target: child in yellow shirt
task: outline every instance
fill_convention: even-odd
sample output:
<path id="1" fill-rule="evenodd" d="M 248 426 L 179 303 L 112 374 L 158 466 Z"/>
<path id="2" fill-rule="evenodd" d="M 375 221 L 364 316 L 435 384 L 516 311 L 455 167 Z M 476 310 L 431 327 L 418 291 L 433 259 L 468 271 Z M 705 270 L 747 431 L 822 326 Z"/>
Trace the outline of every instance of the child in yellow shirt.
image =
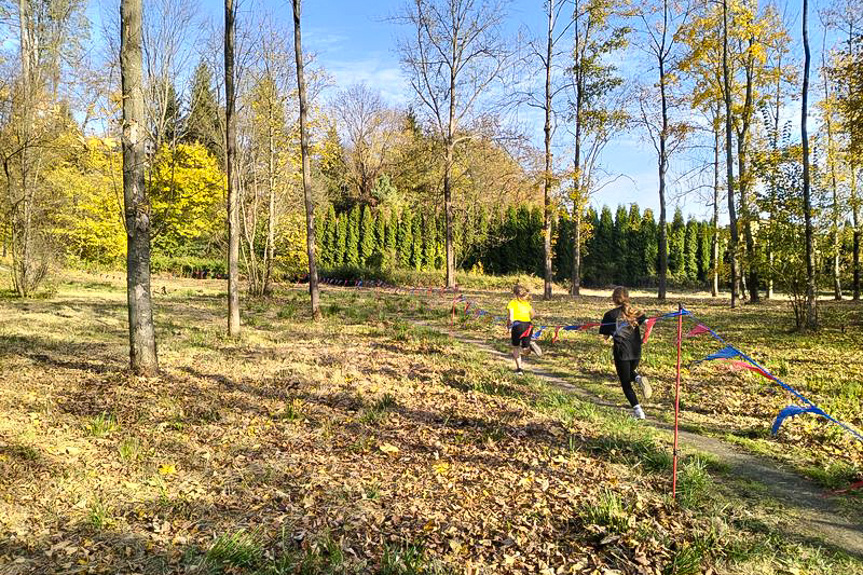
<path id="1" fill-rule="evenodd" d="M 529 291 L 522 285 L 516 284 L 513 289 L 515 297 L 507 306 L 508 314 L 508 325 L 511 334 L 512 352 L 515 362 L 517 375 L 523 375 L 522 362 L 522 353 L 529 354 L 531 350 L 538 356 L 542 355 L 541 349 L 532 338 L 533 327 L 532 322 L 534 314 L 532 306 L 529 300 Z"/>

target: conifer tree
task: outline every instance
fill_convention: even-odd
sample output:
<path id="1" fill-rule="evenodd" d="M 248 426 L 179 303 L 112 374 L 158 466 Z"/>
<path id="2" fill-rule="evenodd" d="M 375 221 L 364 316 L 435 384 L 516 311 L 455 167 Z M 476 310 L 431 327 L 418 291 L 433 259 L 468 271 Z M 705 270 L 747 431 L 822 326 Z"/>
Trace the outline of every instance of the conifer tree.
<path id="1" fill-rule="evenodd" d="M 377 210 L 373 218 L 374 222 L 374 244 L 373 253 L 379 255 L 382 259 L 386 251 L 386 215 L 382 210 Z"/>
<path id="2" fill-rule="evenodd" d="M 563 211 L 557 216 L 553 237 L 554 242 L 553 255 L 554 253 L 553 266 L 555 273 L 554 278 L 559 281 L 571 278 L 571 272 L 573 256 L 572 253 L 573 245 L 571 240 L 572 236 L 571 221 L 568 213 Z"/>
<path id="3" fill-rule="evenodd" d="M 317 235 L 318 245 L 318 251 L 319 261 L 322 267 L 326 268 L 332 266 L 333 238 L 333 228 L 335 216 L 334 208 L 331 204 L 327 211 L 319 218 L 321 233 Z"/>
<path id="4" fill-rule="evenodd" d="M 517 211 L 517 221 L 516 242 L 515 246 L 516 254 L 516 271 L 521 272 L 532 272 L 531 261 L 531 223 L 530 210 L 526 205 L 522 204 Z"/>
<path id="5" fill-rule="evenodd" d="M 544 216 L 543 210 L 539 206 L 535 206 L 530 210 L 529 265 L 527 271 L 540 277 L 544 276 Z M 551 225 L 551 218 L 549 215 L 550 221 Z"/>
<path id="6" fill-rule="evenodd" d="M 612 243 L 613 247 L 611 262 L 613 267 L 612 280 L 615 284 L 622 285 L 627 285 L 631 284 L 632 278 L 627 265 L 627 259 L 629 251 L 629 218 L 627 210 L 623 205 L 619 205 L 615 213 Z"/>
<path id="7" fill-rule="evenodd" d="M 370 208 L 367 204 L 362 211 L 360 224 L 359 243 L 359 261 L 360 265 L 364 265 L 374 253 L 375 243 L 375 222 Z"/>
<path id="8" fill-rule="evenodd" d="M 633 285 L 642 285 L 645 280 L 644 265 L 644 239 L 641 233 L 642 218 L 639 206 L 636 204 L 631 204 L 628 215 L 628 234 L 627 251 L 625 255 L 625 264 L 628 278 L 627 282 Z"/>
<path id="9" fill-rule="evenodd" d="M 603 206 L 594 232 L 595 238 L 595 248 L 594 261 L 596 262 L 597 276 L 596 281 L 598 285 L 606 285 L 614 282 L 616 254 L 614 248 L 614 223 L 611 211 L 607 206 Z"/>
<path id="10" fill-rule="evenodd" d="M 425 266 L 429 269 L 437 269 L 438 243 L 438 221 L 434 214 L 430 214 L 424 221 L 424 246 L 423 244 Z"/>
<path id="11" fill-rule="evenodd" d="M 355 267 L 360 265 L 359 236 L 360 232 L 361 214 L 359 206 L 354 206 L 348 215 L 346 243 L 345 264 L 351 266 Z"/>
<path id="12" fill-rule="evenodd" d="M 404 268 L 409 268 L 411 265 L 411 260 L 413 244 L 413 222 L 414 218 L 410 208 L 406 208 L 402 211 L 399 223 L 397 238 L 397 246 L 398 266 Z"/>
<path id="13" fill-rule="evenodd" d="M 423 265 L 423 245 L 422 222 L 422 216 L 418 214 L 413 218 L 412 227 L 412 242 L 410 260 L 410 265 L 413 269 L 418 270 L 422 269 Z"/>
<path id="14" fill-rule="evenodd" d="M 686 226 L 683 217 L 682 212 L 678 206 L 675 211 L 668 235 L 669 241 L 668 267 L 669 275 L 676 279 L 680 279 L 684 278 L 686 274 L 685 253 L 685 244 Z"/>
<path id="15" fill-rule="evenodd" d="M 687 222 L 685 230 L 685 244 L 684 248 L 685 254 L 685 276 L 688 281 L 695 281 L 698 277 L 698 253 L 699 243 L 698 224 L 694 219 L 690 218 Z"/>
<path id="16" fill-rule="evenodd" d="M 397 238 L 399 226 L 399 219 L 397 209 L 390 209 L 388 220 L 386 227 L 386 233 L 384 245 L 385 263 L 389 266 L 395 267 L 397 264 Z"/>
<path id="17" fill-rule="evenodd" d="M 712 264 L 712 231 L 709 222 L 700 222 L 699 227 L 699 245 L 697 257 L 698 261 L 698 270 L 697 279 L 705 285 L 708 281 Z"/>
<path id="18" fill-rule="evenodd" d="M 348 214 L 344 212 L 338 216 L 335 228 L 335 247 L 332 260 L 334 266 L 340 266 L 346 263 L 348 227 Z"/>
<path id="19" fill-rule="evenodd" d="M 643 272 L 645 279 L 652 279 L 657 277 L 659 252 L 657 224 L 652 210 L 648 207 L 644 212 L 641 229 L 641 235 L 644 248 Z"/>
<path id="20" fill-rule="evenodd" d="M 599 224 L 599 215 L 592 206 L 587 209 L 582 220 L 589 225 L 589 233 L 582 233 L 583 242 L 582 259 L 582 277 L 585 283 L 596 285 L 599 281 L 599 262 L 597 258 L 597 236 L 596 232 Z M 570 221 L 573 226 L 575 226 L 574 216 Z"/>
<path id="21" fill-rule="evenodd" d="M 434 269 L 444 269 L 446 264 L 446 244 L 445 240 L 446 230 L 446 222 L 444 214 L 440 214 L 435 217 L 436 227 L 436 247 Z"/>
<path id="22" fill-rule="evenodd" d="M 185 120 L 185 132 L 183 140 L 190 143 L 200 142 L 224 165 L 224 146 L 222 142 L 219 107 L 213 83 L 212 73 L 206 61 L 201 60 L 193 73 L 188 115 Z"/>

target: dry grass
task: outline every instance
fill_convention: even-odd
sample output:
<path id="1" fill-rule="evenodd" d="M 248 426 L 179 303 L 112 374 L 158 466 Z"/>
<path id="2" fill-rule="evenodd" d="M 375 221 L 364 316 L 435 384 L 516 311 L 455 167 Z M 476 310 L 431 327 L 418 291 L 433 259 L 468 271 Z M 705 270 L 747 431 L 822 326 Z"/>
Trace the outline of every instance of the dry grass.
<path id="1" fill-rule="evenodd" d="M 308 321 L 303 291 L 287 289 L 271 300 L 246 303 L 244 338 L 235 342 L 224 337 L 224 301 L 220 283 L 164 280 L 156 282 L 159 341 L 163 375 L 149 380 L 127 375 L 123 282 L 109 279 L 86 283 L 79 276 L 48 299 L 32 301 L 0 300 L 0 573 L 178 573 L 182 572 L 327 573 L 592 573 L 698 573 L 710 566 L 722 572 L 745 572 L 752 565 L 765 565 L 778 574 L 788 565 L 821 573 L 853 573 L 857 562 L 783 535 L 781 507 L 752 500 L 730 501 L 707 480 L 695 485 L 699 511 L 678 508 L 665 497 L 668 485 L 662 441 L 632 422 L 552 391 L 531 377 L 519 380 L 481 354 L 407 321 L 409 317 L 445 322 L 445 301 L 328 289 L 323 296 L 327 320 L 317 324 Z"/>
<path id="2" fill-rule="evenodd" d="M 814 334 L 799 334 L 793 330 L 793 318 L 787 303 L 779 301 L 729 310 L 726 300 L 716 301 L 703 294 L 670 295 L 669 304 L 661 305 L 645 292 L 635 292 L 635 301 L 651 316 L 675 310 L 678 301 L 728 341 L 767 367 L 770 371 L 841 420 L 863 431 L 863 304 L 855 302 L 823 302 L 820 309 L 825 328 Z M 695 431 L 727 438 L 754 451 L 777 457 L 820 480 L 825 487 L 837 488 L 863 476 L 863 443 L 843 430 L 819 418 L 804 416 L 786 421 L 778 437 L 772 437 L 769 430 L 780 409 L 797 401 L 779 386 L 749 372 L 723 370 L 723 361 L 693 366 L 693 362 L 723 346 L 707 334 L 683 340 L 682 423 Z M 553 370 L 567 380 L 614 401 L 624 402 L 607 348 L 592 329 L 586 332 L 562 332 L 557 344 L 550 344 L 550 331 L 541 336 L 549 352 L 540 362 L 543 368 Z M 655 396 L 645 407 L 651 416 L 670 421 L 673 414 L 676 320 L 658 323 L 644 351 L 641 371 L 651 379 Z M 568 324 L 598 321 L 611 305 L 609 295 L 591 291 L 576 302 L 562 295 L 549 302 L 535 301 L 539 324 Z M 506 349 L 504 328 L 489 325 L 489 321 L 460 316 L 460 327 Z M 485 309 L 502 315 L 508 294 L 475 292 L 467 294 Z M 688 318 L 684 322 L 684 334 L 696 323 Z"/>

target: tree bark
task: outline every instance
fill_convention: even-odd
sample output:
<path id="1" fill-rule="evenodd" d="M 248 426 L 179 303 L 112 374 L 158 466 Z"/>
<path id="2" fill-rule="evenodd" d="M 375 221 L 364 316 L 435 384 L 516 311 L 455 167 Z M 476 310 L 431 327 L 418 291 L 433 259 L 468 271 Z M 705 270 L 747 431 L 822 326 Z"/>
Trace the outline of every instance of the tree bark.
<path id="1" fill-rule="evenodd" d="M 581 271 L 581 234 L 582 210 L 581 167 L 581 121 L 582 91 L 580 83 L 577 87 L 575 117 L 574 158 L 573 185 L 573 259 L 570 294 L 574 297 L 580 296 Z"/>
<path id="2" fill-rule="evenodd" d="M 302 172 L 307 239 L 307 251 L 309 271 L 309 290 L 312 316 L 316 322 L 322 318 L 320 308 L 318 278 L 316 263 L 316 252 L 315 223 L 310 162 L 310 147 L 307 120 L 307 112 L 308 106 L 305 80 L 304 75 L 304 62 L 301 37 L 301 0 L 293 0 L 294 40 L 299 96 Z"/>
<path id="3" fill-rule="evenodd" d="M 857 186 L 857 168 L 853 163 L 850 167 L 851 174 L 850 179 L 850 200 L 852 211 L 853 239 L 853 254 L 852 258 L 853 266 L 853 300 L 859 301 L 861 297 L 861 260 L 860 256 L 861 244 L 860 199 L 859 201 Z"/>
<path id="4" fill-rule="evenodd" d="M 712 268 L 712 272 L 711 293 L 712 297 L 718 297 L 719 291 L 719 225 L 720 179 L 719 158 L 720 140 L 721 136 L 717 116 L 714 120 L 714 175 L 713 190 L 714 194 L 713 203 L 712 232 L 711 247 L 713 263 Z"/>
<path id="5" fill-rule="evenodd" d="M 236 338 L 240 333 L 239 287 L 239 231 L 236 156 L 235 83 L 234 60 L 235 12 L 234 0 L 225 0 L 225 22 L 224 55 L 226 101 L 226 156 L 227 178 L 227 210 L 228 240 L 228 335 Z"/>
<path id="6" fill-rule="evenodd" d="M 144 91 L 142 81 L 142 0 L 121 0 L 121 45 L 120 52 L 123 118 L 123 136 L 122 141 L 123 167 L 124 208 L 127 237 L 127 289 L 130 353 L 130 366 L 133 372 L 146 376 L 154 375 L 158 370 L 158 365 L 151 296 L 150 273 L 150 213 L 145 191 L 144 163 L 145 159 L 145 134 Z"/>
<path id="7" fill-rule="evenodd" d="M 446 248 L 446 288 L 455 288 L 455 266 L 452 195 L 452 174 L 454 159 L 456 124 L 456 77 L 457 71 L 454 67 L 450 67 L 449 105 L 445 146 L 444 196 L 445 206 Z M 453 61 L 458 51 L 456 43 L 458 37 L 454 34 L 452 50 Z"/>
<path id="8" fill-rule="evenodd" d="M 801 136 L 803 152 L 803 185 L 804 205 L 807 288 L 806 293 L 806 311 L 805 324 L 808 329 L 817 329 L 818 325 L 816 293 L 814 234 L 811 197 L 808 130 L 807 124 L 808 116 L 809 77 L 811 58 L 808 31 L 808 0 L 803 0 L 802 17 L 802 34 L 804 49 L 804 66 L 801 97 Z"/>
<path id="9" fill-rule="evenodd" d="M 738 182 L 741 211 L 744 222 L 744 234 L 746 253 L 746 266 L 748 273 L 748 279 L 743 283 L 747 284 L 751 302 L 756 304 L 759 300 L 760 279 L 758 271 L 756 247 L 752 224 L 754 214 L 752 210 L 749 196 L 751 179 L 748 168 L 747 159 L 749 147 L 749 134 L 753 112 L 753 92 L 754 58 L 753 53 L 755 40 L 750 37 L 746 69 L 746 81 L 744 105 L 740 120 L 741 129 L 738 134 L 737 144 L 738 148 Z"/>
<path id="10" fill-rule="evenodd" d="M 454 159 L 454 144 L 452 135 L 450 135 L 445 144 L 446 149 L 445 154 L 444 192 L 445 212 L 446 242 L 446 288 L 455 288 L 455 264 L 454 245 L 453 222 L 452 181 L 452 171 Z"/>
<path id="11" fill-rule="evenodd" d="M 32 113 L 38 82 L 36 78 L 35 45 L 30 0 L 18 0 L 19 32 L 19 52 L 21 67 L 19 85 L 20 119 L 16 128 L 20 150 L 18 157 L 20 168 L 20 196 L 14 199 L 11 212 L 12 242 L 12 275 L 14 287 L 19 297 L 28 297 L 39 283 L 35 279 L 35 265 L 32 247 L 32 214 L 34 198 L 34 182 L 30 182 L 30 151 L 32 132 Z M 13 187 L 11 179 L 8 184 Z"/>
<path id="12" fill-rule="evenodd" d="M 666 183 L 667 166 L 668 162 L 666 145 L 668 125 L 665 65 L 664 58 L 660 57 L 659 63 L 662 127 L 659 137 L 659 156 L 658 160 L 659 180 L 659 199 L 660 207 L 659 230 L 659 278 L 658 299 L 664 301 L 667 296 L 667 281 L 668 259 L 667 230 Z"/>
<path id="13" fill-rule="evenodd" d="M 832 261 L 832 274 L 834 297 L 836 301 L 842 301 L 841 274 L 840 214 L 838 185 L 836 167 L 836 152 L 834 146 L 831 104 L 830 79 L 826 61 L 826 32 L 822 53 L 822 64 L 824 87 L 824 95 L 827 106 L 825 110 L 825 125 L 827 136 L 827 158 L 832 196 L 831 227 Z"/>
<path id="14" fill-rule="evenodd" d="M 573 262 L 572 281 L 571 294 L 574 298 L 580 296 L 581 262 L 581 234 L 582 218 L 583 214 L 580 202 L 574 206 L 573 215 L 573 240 L 574 244 L 573 255 Z"/>
<path id="15" fill-rule="evenodd" d="M 581 277 L 581 228 L 583 212 L 581 165 L 582 112 L 584 95 L 584 78 L 583 67 L 580 62 L 576 69 L 575 119 L 573 179 L 573 211 L 572 215 L 573 229 L 573 262 L 571 274 L 571 282 L 570 295 L 574 297 L 580 297 Z M 574 33 L 575 41 L 574 54 L 576 59 L 580 59 L 582 55 L 580 45 L 579 25 L 580 21 L 578 11 L 580 5 L 576 2 L 574 8 Z"/>
<path id="16" fill-rule="evenodd" d="M 728 249 L 730 262 L 731 280 L 731 308 L 735 307 L 737 303 L 738 290 L 737 263 L 737 247 L 739 242 L 734 194 L 734 188 L 732 126 L 732 107 L 730 87 L 730 75 L 728 59 L 728 11 L 727 0 L 723 0 L 723 73 L 725 116 L 727 191 L 729 216 L 730 239 Z"/>
<path id="17" fill-rule="evenodd" d="M 273 108 L 273 103 L 271 99 L 268 105 L 268 180 L 269 187 L 268 192 L 268 201 L 267 239 L 265 247 L 264 260 L 264 275 L 262 293 L 268 295 L 271 291 L 271 283 L 275 254 L 275 158 L 276 154 L 275 143 Z"/>
<path id="18" fill-rule="evenodd" d="M 544 247 L 544 288 L 543 299 L 548 300 L 552 299 L 552 282 L 551 213 L 552 163 L 552 153 L 551 149 L 552 139 L 551 131 L 552 95 L 552 86 L 551 77 L 554 40 L 553 36 L 555 20 L 555 0 L 548 0 L 548 24 L 547 49 L 545 65 L 546 78 L 545 83 L 545 122 L 544 126 L 545 146 L 544 202 L 544 225 L 543 229 Z"/>

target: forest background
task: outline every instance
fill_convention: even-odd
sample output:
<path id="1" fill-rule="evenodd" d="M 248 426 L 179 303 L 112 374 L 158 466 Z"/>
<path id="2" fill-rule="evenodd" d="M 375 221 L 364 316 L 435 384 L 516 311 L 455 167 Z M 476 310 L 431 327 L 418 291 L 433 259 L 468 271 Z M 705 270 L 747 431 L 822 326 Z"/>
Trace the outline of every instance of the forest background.
<path id="1" fill-rule="evenodd" d="M 380 277 L 397 270 L 445 270 L 446 207 L 441 191 L 451 187 L 454 265 L 462 271 L 544 274 L 544 238 L 547 234 L 551 277 L 571 289 L 620 283 L 645 287 L 671 285 L 718 290 L 733 286 L 751 300 L 772 296 L 775 287 L 795 297 L 805 291 L 806 246 L 802 239 L 807 212 L 812 215 L 818 287 L 860 298 L 859 130 L 862 7 L 854 1 L 815 6 L 815 34 L 821 45 L 812 80 L 811 207 L 804 204 L 803 148 L 794 111 L 800 104 L 802 69 L 795 16 L 785 4 L 768 2 L 678 3 L 659 1 L 641 5 L 605 0 L 536 3 L 549 24 L 547 38 L 519 26 L 504 3 L 453 2 L 483 32 L 472 47 L 484 55 L 450 101 L 460 121 L 443 138 L 411 42 L 411 14 L 431 11 L 434 2 L 409 2 L 393 14 L 380 14 L 396 31 L 396 50 L 415 94 L 409 106 L 394 106 L 371 84 L 336 85 L 326 68 L 309 56 L 313 190 L 318 226 L 317 246 L 323 273 Z M 2 3 L 3 56 L 0 71 L 0 153 L 4 166 L 0 217 L 3 257 L 11 256 L 13 285 L 20 296 L 32 293 L 59 267 L 120 268 L 125 257 L 117 21 L 92 17 L 97 8 L 82 0 L 44 0 Z M 199 4 L 172 0 L 145 1 L 144 61 L 147 153 L 146 176 L 155 272 L 214 277 L 226 275 L 224 75 L 220 24 L 211 23 Z M 252 294 L 269 293 L 273 280 L 302 278 L 307 266 L 301 184 L 297 86 L 287 23 L 279 11 L 245 7 L 238 12 L 237 98 L 241 268 Z M 634 204 L 601 207 L 595 199 L 604 188 L 627 180 L 604 150 L 620 138 L 638 139 L 657 165 L 660 183 L 660 214 Z M 536 145 L 540 112 L 546 116 L 546 149 Z M 20 89 L 23 73 L 31 79 L 26 95 Z"/>

